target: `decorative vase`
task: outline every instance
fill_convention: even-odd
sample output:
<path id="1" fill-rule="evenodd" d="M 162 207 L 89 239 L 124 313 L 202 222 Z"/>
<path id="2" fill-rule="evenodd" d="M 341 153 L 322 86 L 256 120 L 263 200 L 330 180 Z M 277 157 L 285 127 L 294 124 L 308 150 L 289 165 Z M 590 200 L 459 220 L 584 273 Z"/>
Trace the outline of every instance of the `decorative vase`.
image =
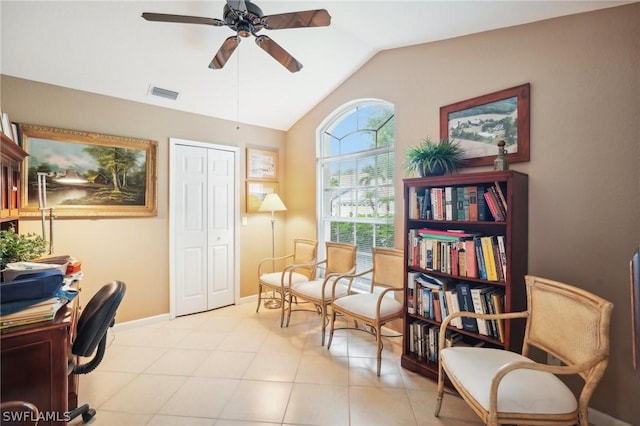
<path id="1" fill-rule="evenodd" d="M 505 141 L 501 139 L 498 143 L 498 155 L 494 161 L 493 169 L 496 171 L 508 170 L 509 166 L 508 161 L 506 157 L 507 151 L 504 147 L 505 147 Z"/>

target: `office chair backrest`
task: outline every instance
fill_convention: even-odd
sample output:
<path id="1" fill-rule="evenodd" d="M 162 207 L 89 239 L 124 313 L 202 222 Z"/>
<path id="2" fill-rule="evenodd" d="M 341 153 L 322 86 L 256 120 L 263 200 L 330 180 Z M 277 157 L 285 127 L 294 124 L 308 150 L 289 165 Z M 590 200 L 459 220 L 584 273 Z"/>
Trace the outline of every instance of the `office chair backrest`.
<path id="1" fill-rule="evenodd" d="M 84 357 L 90 356 L 95 350 L 97 346 L 106 334 L 108 328 L 113 325 L 117 309 L 123 299 L 126 289 L 125 283 L 118 281 L 112 281 L 101 288 L 91 299 L 82 312 L 77 324 L 77 331 L 76 338 L 72 346 L 72 354 Z"/>

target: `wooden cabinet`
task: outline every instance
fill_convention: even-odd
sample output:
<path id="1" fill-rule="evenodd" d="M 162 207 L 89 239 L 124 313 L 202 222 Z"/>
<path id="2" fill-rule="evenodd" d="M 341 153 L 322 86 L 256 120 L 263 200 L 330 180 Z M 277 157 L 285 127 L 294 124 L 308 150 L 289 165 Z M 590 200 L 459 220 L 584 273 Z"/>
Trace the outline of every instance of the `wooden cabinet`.
<path id="1" fill-rule="evenodd" d="M 78 375 L 68 375 L 70 346 L 74 339 L 79 312 L 79 296 L 77 296 L 57 313 L 55 319 L 44 322 L 4 329 L 0 333 L 0 349 L 1 384 L 0 395 L 2 401 L 17 400 L 29 401 L 37 406 L 43 416 L 38 424 L 66 424 L 68 411 L 77 407 L 78 399 Z M 75 281 L 72 285 L 79 290 L 79 282 Z"/>
<path id="2" fill-rule="evenodd" d="M 18 225 L 20 202 L 20 189 L 21 169 L 22 161 L 28 155 L 25 151 L 3 134 L 0 134 L 0 229 L 6 229 L 13 225 L 17 231 Z"/>
<path id="3" fill-rule="evenodd" d="M 405 283 L 407 287 L 405 304 L 404 343 L 401 364 L 404 368 L 437 379 L 437 346 L 434 351 L 419 345 L 434 344 L 424 333 L 429 330 L 436 335 L 440 323 L 437 312 L 433 316 L 432 311 L 445 309 L 444 315 L 440 312 L 440 320 L 451 307 L 447 305 L 447 297 L 441 303 L 438 289 L 421 291 L 420 296 L 436 298 L 438 306 L 434 308 L 433 304 L 425 310 L 417 307 L 418 291 L 408 291 L 414 279 L 422 274 L 443 282 L 451 290 L 457 290 L 460 282 L 468 283 L 471 288 L 489 287 L 503 295 L 502 311 L 506 312 L 523 310 L 526 305 L 524 276 L 527 272 L 528 242 L 528 175 L 510 170 L 506 171 L 461 174 L 435 177 L 404 179 L 405 223 Z M 440 231 L 460 231 L 474 240 L 484 236 L 496 241 L 499 235 L 504 242 L 504 256 L 505 260 L 503 277 L 491 280 L 466 276 L 465 267 L 455 261 L 461 253 L 455 252 L 457 243 L 436 244 L 428 238 L 425 229 Z M 503 322 L 501 338 L 451 326 L 451 332 L 463 344 L 490 346 L 520 352 L 525 324 L 516 322 Z M 465 189 L 481 188 L 476 198 L 481 201 L 481 192 L 497 185 L 502 190 L 507 208 L 504 220 L 495 221 L 486 203 L 479 203 L 479 216 L 464 214 L 465 204 L 464 195 Z M 462 195 L 462 200 L 449 208 L 457 210 L 448 219 L 445 213 L 441 218 L 426 213 L 425 202 L 431 202 L 431 195 L 448 192 Z M 426 261 L 427 252 L 424 247 L 431 243 L 438 248 L 441 262 L 434 266 L 434 259 Z M 442 198 L 440 208 L 446 213 L 447 200 Z M 444 267 L 442 262 L 451 262 Z M 460 217 L 456 214 L 459 207 Z"/>

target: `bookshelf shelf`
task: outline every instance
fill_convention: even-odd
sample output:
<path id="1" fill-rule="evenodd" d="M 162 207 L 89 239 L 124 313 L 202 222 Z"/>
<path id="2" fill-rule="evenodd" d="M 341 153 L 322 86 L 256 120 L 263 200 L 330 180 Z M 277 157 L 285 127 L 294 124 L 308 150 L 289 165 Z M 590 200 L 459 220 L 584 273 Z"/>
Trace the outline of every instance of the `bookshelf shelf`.
<path id="1" fill-rule="evenodd" d="M 405 209 L 405 283 L 406 289 L 404 332 L 405 338 L 401 363 L 404 368 L 437 380 L 437 348 L 430 337 L 437 333 L 442 317 L 455 308 L 455 301 L 464 302 L 457 294 L 467 285 L 469 289 L 484 289 L 490 287 L 492 291 L 482 299 L 482 309 L 498 309 L 506 312 L 524 310 L 526 303 L 524 276 L 527 272 L 528 242 L 528 175 L 515 171 L 510 170 L 408 179 L 403 180 Z M 479 345 L 518 350 L 522 343 L 523 323 L 512 321 L 501 324 L 468 324 L 449 327 L 453 340 L 463 344 Z M 495 220 L 487 201 L 478 203 L 484 193 L 502 191 L 502 208 L 506 204 L 501 218 Z M 488 256 L 494 255 L 493 265 L 472 253 L 477 249 Z M 475 259 L 476 277 L 472 264 L 468 273 L 466 262 Z M 499 251 L 499 238 L 503 244 L 503 251 Z M 479 298 L 480 290 L 474 290 L 474 295 Z M 483 237 L 487 245 L 483 249 L 481 242 Z M 459 195 L 445 197 L 446 192 Z M 465 256 L 465 247 L 472 257 Z M 467 310 L 475 309 L 467 304 Z"/>

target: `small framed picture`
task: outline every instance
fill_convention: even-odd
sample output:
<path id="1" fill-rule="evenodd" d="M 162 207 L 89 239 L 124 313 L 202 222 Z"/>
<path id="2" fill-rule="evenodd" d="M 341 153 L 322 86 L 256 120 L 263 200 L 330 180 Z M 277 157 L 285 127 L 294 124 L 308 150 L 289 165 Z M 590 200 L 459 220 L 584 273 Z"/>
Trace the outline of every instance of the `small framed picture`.
<path id="1" fill-rule="evenodd" d="M 246 185 L 246 209 L 247 213 L 256 213 L 267 194 L 278 192 L 278 183 L 274 182 L 264 182 L 247 180 Z"/>
<path id="2" fill-rule="evenodd" d="M 246 157 L 246 175 L 247 179 L 263 181 L 277 181 L 279 172 L 278 167 L 278 152 L 251 148 L 247 148 Z"/>

